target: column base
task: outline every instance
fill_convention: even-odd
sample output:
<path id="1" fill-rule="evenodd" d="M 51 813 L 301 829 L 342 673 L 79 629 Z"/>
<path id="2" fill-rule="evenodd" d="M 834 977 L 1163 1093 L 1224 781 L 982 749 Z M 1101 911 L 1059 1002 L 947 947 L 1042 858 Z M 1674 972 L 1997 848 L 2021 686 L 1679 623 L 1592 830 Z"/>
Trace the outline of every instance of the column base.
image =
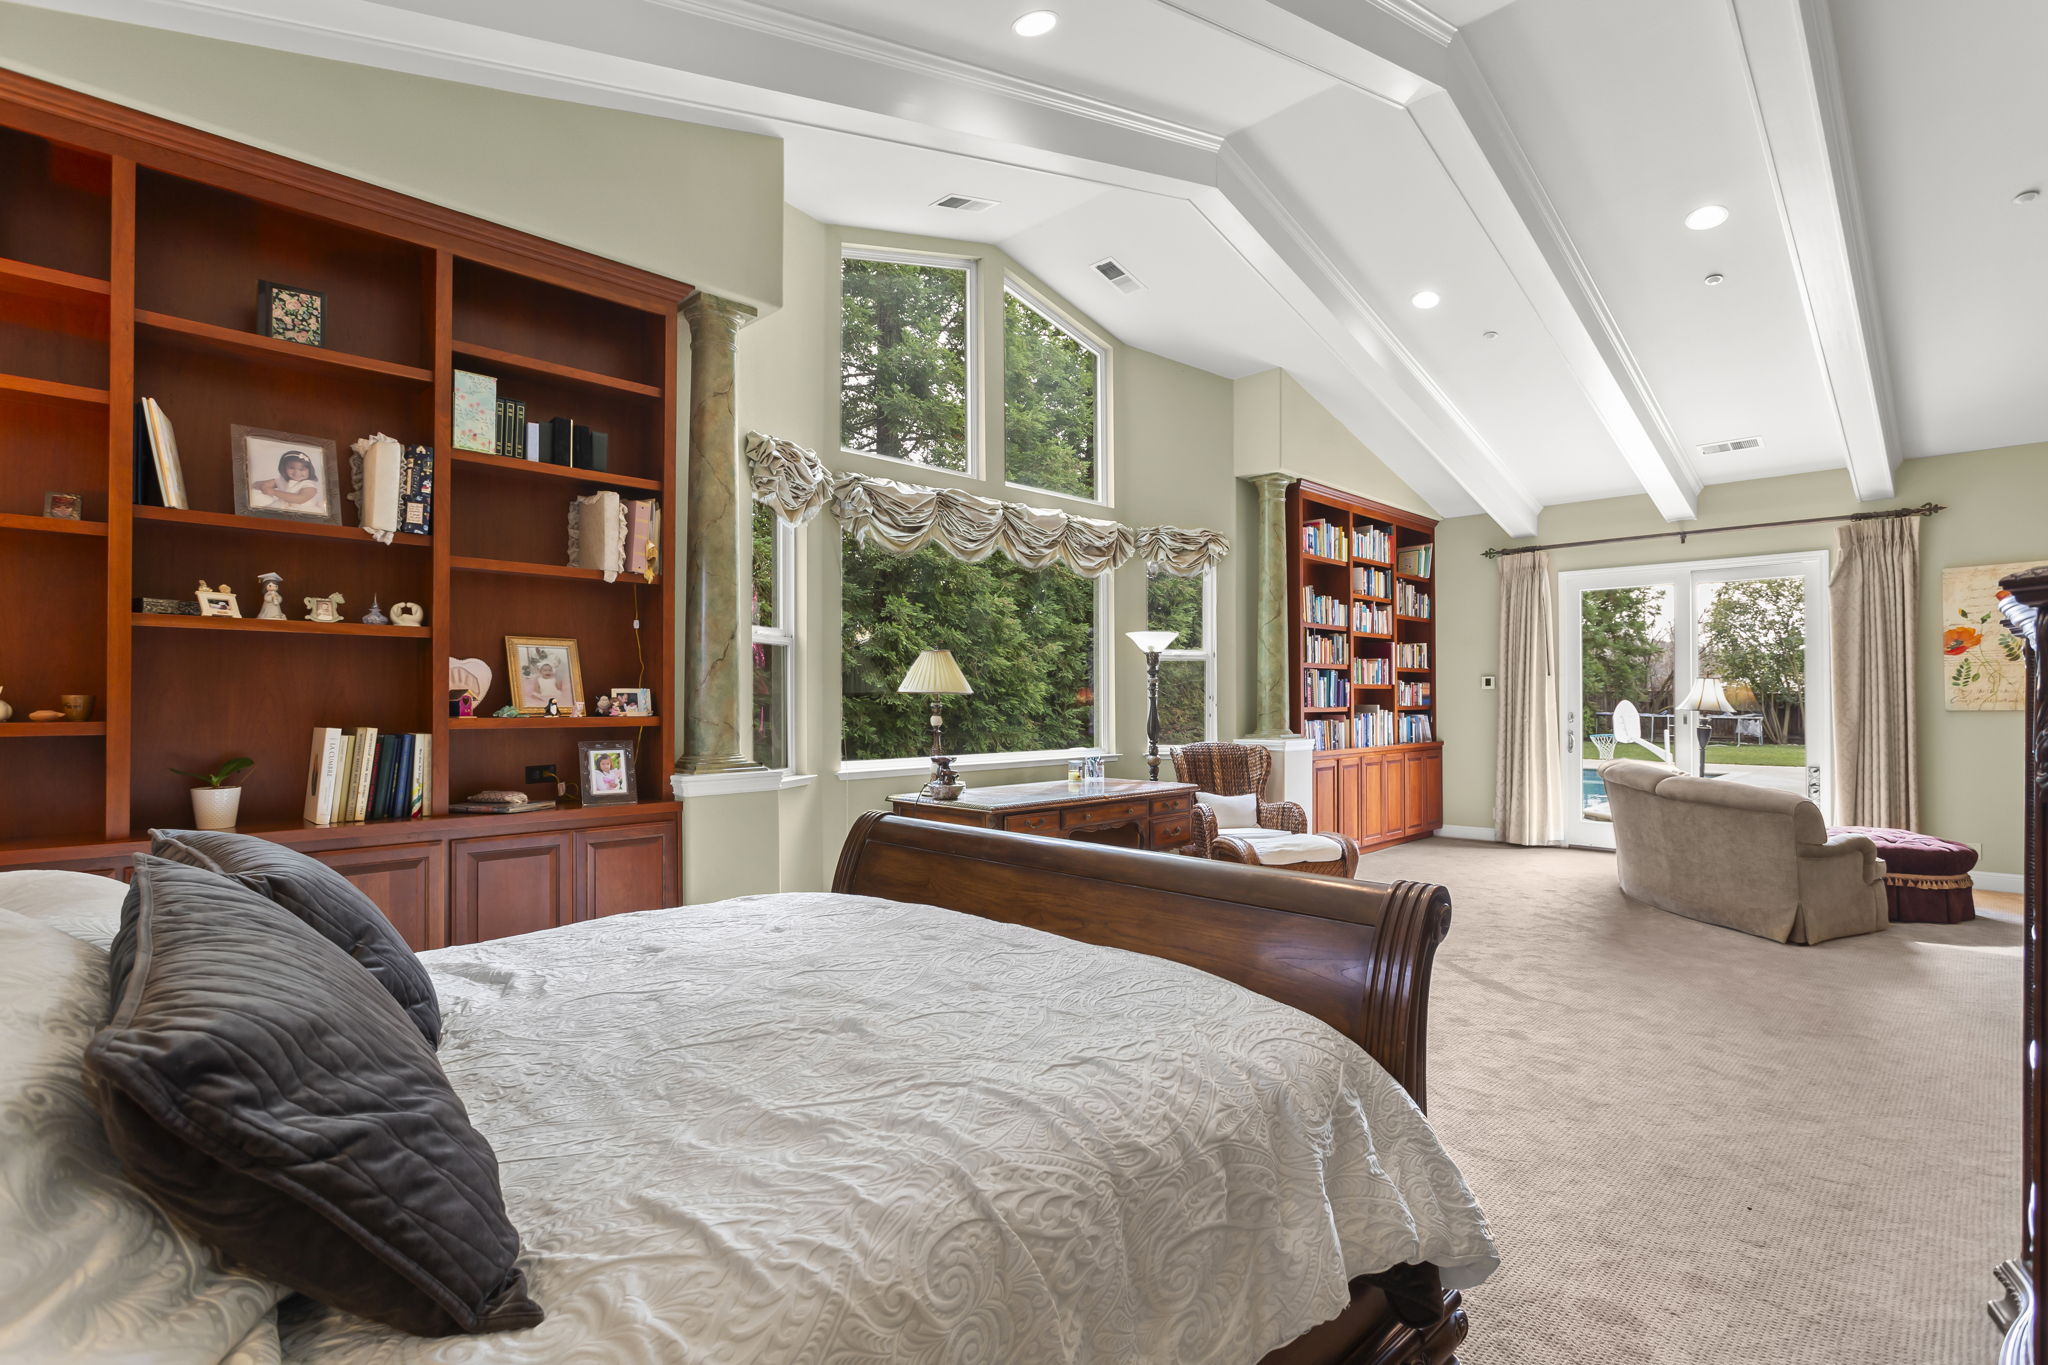
<path id="1" fill-rule="evenodd" d="M 763 766 L 753 760 L 739 755 L 685 755 L 676 761 L 673 772 L 683 775 L 696 775 L 761 770 Z"/>

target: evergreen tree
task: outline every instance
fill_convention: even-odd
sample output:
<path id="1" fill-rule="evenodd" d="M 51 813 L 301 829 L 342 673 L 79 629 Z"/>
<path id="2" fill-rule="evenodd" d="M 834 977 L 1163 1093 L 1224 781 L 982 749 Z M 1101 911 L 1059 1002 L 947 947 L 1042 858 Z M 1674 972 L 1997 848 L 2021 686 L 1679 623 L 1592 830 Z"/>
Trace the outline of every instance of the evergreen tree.
<path id="1" fill-rule="evenodd" d="M 1081 497 L 1095 497 L 1097 358 L 1092 350 L 1012 293 L 1005 293 L 1005 477 L 1010 482 Z"/>
<path id="2" fill-rule="evenodd" d="M 963 269 L 846 258 L 842 270 L 842 319 L 841 438 L 844 448 L 959 471 L 966 470 L 966 344 L 968 320 L 967 272 Z"/>
<path id="3" fill-rule="evenodd" d="M 1583 735 L 1589 737 L 1606 729 L 1602 714 L 1610 714 L 1618 702 L 1626 699 L 1645 712 L 1665 711 L 1671 703 L 1668 658 L 1671 647 L 1668 621 L 1660 621 L 1665 594 L 1661 588 L 1644 586 L 1588 591 L 1581 596 Z"/>
<path id="4" fill-rule="evenodd" d="M 1160 743 L 1163 750 L 1166 746 L 1201 742 L 1206 735 L 1207 666 L 1200 660 L 1162 660 L 1160 672 Z M 1146 629 L 1178 631 L 1172 649 L 1202 649 L 1202 614 L 1203 578 L 1173 576 L 1148 565 Z"/>

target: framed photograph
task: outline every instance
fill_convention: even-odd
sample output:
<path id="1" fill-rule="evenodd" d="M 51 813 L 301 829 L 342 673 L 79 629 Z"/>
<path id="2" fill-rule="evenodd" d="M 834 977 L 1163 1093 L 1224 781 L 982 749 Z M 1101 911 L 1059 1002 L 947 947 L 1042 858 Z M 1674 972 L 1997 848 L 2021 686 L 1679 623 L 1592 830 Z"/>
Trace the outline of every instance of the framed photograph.
<path id="1" fill-rule="evenodd" d="M 43 504 L 43 514 L 46 518 L 71 520 L 76 521 L 82 518 L 82 496 L 76 493 L 54 492 L 45 492 Z"/>
<path id="2" fill-rule="evenodd" d="M 634 740 L 584 741 L 579 743 L 579 782 L 584 806 L 636 802 L 638 798 Z"/>
<path id="3" fill-rule="evenodd" d="M 612 688 L 609 694 L 613 701 L 612 715 L 645 717 L 654 715 L 653 708 L 652 690 L 647 688 Z"/>
<path id="4" fill-rule="evenodd" d="M 507 659 L 507 676 L 512 696 L 512 705 L 520 715 L 543 715 L 552 701 L 560 715 L 581 714 L 584 698 L 578 641 L 566 638 L 507 636 L 505 640 Z"/>
<path id="5" fill-rule="evenodd" d="M 324 293 L 267 281 L 259 281 L 258 331 L 260 335 L 316 347 L 323 346 L 324 326 Z"/>
<path id="6" fill-rule="evenodd" d="M 236 594 L 223 582 L 218 589 L 212 588 L 202 580 L 195 594 L 198 614 L 204 617 L 219 617 L 240 618 L 241 614 Z"/>
<path id="7" fill-rule="evenodd" d="M 188 503 L 174 430 L 162 406 L 154 398 L 146 398 L 141 401 L 142 426 L 147 439 L 155 481 L 162 506 L 173 509 L 188 509 Z"/>
<path id="8" fill-rule="evenodd" d="M 341 525 L 342 514 L 335 441 L 236 424 L 231 427 L 233 480 L 236 513 Z"/>

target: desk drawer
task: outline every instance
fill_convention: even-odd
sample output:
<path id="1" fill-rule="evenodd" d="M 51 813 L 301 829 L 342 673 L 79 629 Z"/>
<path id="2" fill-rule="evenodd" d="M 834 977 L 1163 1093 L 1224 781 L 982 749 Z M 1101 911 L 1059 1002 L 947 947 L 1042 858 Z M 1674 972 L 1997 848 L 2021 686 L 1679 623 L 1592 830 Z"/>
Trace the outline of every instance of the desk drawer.
<path id="1" fill-rule="evenodd" d="M 1147 803 L 1141 800 L 1098 804 L 1069 809 L 1064 812 L 1063 823 L 1068 828 L 1084 825 L 1094 825 L 1144 819 L 1148 813 Z"/>
<path id="2" fill-rule="evenodd" d="M 1148 847 L 1156 851 L 1170 851 L 1194 840 L 1192 817 L 1182 814 L 1154 820 L 1150 827 L 1150 838 Z"/>
<path id="3" fill-rule="evenodd" d="M 1153 816 L 1161 816 L 1186 812 L 1190 810 L 1193 803 L 1193 798 L 1185 793 L 1158 798 L 1152 801 L 1151 808 Z"/>
<path id="4" fill-rule="evenodd" d="M 1056 835 L 1060 829 L 1060 819 L 1057 810 L 1011 815 L 1003 818 L 1002 828 L 1007 831 L 1025 833 L 1048 834 Z"/>

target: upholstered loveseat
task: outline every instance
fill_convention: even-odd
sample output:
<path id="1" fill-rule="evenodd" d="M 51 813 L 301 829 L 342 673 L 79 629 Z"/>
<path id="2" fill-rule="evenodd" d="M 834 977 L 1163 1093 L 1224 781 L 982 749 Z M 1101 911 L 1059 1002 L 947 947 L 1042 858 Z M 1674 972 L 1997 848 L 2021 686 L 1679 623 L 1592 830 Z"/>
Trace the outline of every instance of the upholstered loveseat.
<path id="1" fill-rule="evenodd" d="M 1600 767 L 1613 817 L 1620 887 L 1630 897 L 1666 911 L 1783 942 L 1812 943 L 1885 929 L 1888 921 L 1882 862 L 1868 837 L 1829 835 L 1819 807 L 1795 793 L 1729 781 L 1691 777 L 1663 764 L 1618 759 Z"/>

